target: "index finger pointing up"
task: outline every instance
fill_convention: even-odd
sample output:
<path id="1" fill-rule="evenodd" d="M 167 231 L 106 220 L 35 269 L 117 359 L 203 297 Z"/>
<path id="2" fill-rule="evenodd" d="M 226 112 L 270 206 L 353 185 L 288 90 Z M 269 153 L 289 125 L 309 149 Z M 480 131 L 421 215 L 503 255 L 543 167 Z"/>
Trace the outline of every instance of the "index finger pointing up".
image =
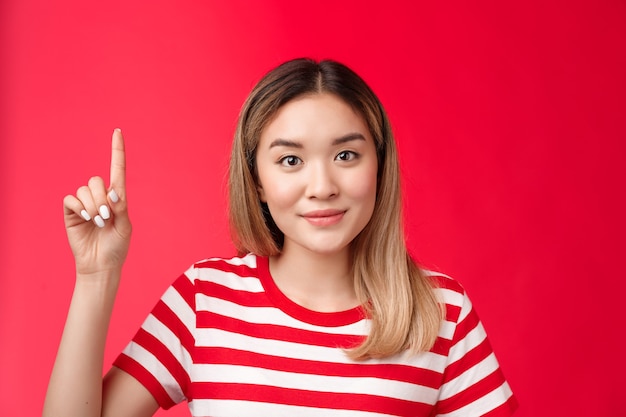
<path id="1" fill-rule="evenodd" d="M 125 174 L 126 166 L 125 153 L 124 140 L 120 129 L 115 129 L 112 136 L 112 152 L 111 157 L 110 180 L 110 187 L 114 189 L 119 196 L 125 196 Z"/>

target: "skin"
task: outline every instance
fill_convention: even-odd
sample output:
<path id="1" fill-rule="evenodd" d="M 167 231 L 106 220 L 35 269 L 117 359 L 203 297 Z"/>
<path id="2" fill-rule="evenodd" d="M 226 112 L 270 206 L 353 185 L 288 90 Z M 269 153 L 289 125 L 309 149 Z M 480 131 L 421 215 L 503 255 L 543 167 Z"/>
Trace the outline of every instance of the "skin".
<path id="1" fill-rule="evenodd" d="M 284 293 L 299 304 L 316 311 L 339 311 L 359 305 L 353 287 L 350 266 L 349 245 L 370 220 L 375 205 L 377 180 L 377 157 L 374 141 L 363 118 L 341 99 L 334 95 L 325 93 L 305 96 L 291 101 L 281 107 L 275 116 L 262 132 L 256 157 L 259 198 L 266 203 L 275 222 L 285 237 L 281 255 L 270 258 L 270 268 L 273 278 Z"/>

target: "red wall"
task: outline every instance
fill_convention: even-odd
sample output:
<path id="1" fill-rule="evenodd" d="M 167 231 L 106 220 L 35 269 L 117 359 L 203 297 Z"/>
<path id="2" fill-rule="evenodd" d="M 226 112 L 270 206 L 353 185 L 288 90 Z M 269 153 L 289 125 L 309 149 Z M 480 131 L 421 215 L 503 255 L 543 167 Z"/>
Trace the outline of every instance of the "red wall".
<path id="1" fill-rule="evenodd" d="M 621 401 L 626 364 L 623 358 L 625 222 L 626 92 L 626 3 L 616 0 L 577 2 L 351 1 L 294 2 L 290 1 L 166 2 L 58 2 L 18 0 L 0 2 L 0 416 L 39 415 L 73 285 L 73 266 L 62 223 L 62 198 L 95 174 L 108 177 L 109 139 L 113 127 L 122 127 L 127 141 L 130 210 L 136 231 L 113 319 L 106 359 L 109 363 L 125 345 L 165 287 L 192 262 L 205 257 L 232 254 L 225 219 L 225 170 L 237 113 L 248 91 L 267 69 L 296 56 L 329 57 L 348 63 L 370 83 L 390 112 L 402 154 L 410 247 L 423 263 L 453 275 L 465 285 L 479 311 L 511 385 L 522 404 L 518 416 L 623 416 Z M 186 416 L 184 405 L 167 415 Z"/>

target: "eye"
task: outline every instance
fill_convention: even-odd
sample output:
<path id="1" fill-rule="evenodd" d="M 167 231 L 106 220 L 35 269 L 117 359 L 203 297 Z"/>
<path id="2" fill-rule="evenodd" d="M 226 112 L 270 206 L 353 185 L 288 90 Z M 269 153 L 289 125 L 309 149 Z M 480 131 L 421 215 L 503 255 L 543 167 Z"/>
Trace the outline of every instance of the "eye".
<path id="1" fill-rule="evenodd" d="M 301 159 L 296 156 L 290 155 L 289 155 L 282 158 L 278 161 L 279 164 L 283 166 L 289 166 L 287 167 L 295 166 L 301 163 Z"/>
<path id="2" fill-rule="evenodd" d="M 336 155 L 336 160 L 345 161 L 350 161 L 356 159 L 359 155 L 352 151 L 343 151 Z"/>

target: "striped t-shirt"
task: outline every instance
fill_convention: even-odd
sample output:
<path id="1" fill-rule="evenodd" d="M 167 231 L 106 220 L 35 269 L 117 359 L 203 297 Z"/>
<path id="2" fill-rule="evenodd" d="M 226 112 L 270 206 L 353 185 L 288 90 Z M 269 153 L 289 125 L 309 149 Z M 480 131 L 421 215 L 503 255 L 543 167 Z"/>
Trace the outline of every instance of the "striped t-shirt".
<path id="1" fill-rule="evenodd" d="M 437 342 L 431 351 L 412 355 L 407 352 L 385 358 L 356 361 L 349 359 L 344 349 L 355 346 L 367 334 L 369 322 L 360 308 L 334 313 L 322 313 L 306 309 L 287 298 L 276 286 L 269 272 L 268 259 L 250 254 L 242 258 L 205 260 L 194 265 L 176 280 L 164 294 L 133 339 L 114 364 L 135 377 L 150 391 L 163 409 L 187 400 L 192 416 L 315 416 L 510 416 L 516 407 L 516 402 L 494 355 L 483 328 L 462 287 L 451 278 L 436 275 L 438 296 L 445 305 L 446 318 L 442 323 Z"/>

